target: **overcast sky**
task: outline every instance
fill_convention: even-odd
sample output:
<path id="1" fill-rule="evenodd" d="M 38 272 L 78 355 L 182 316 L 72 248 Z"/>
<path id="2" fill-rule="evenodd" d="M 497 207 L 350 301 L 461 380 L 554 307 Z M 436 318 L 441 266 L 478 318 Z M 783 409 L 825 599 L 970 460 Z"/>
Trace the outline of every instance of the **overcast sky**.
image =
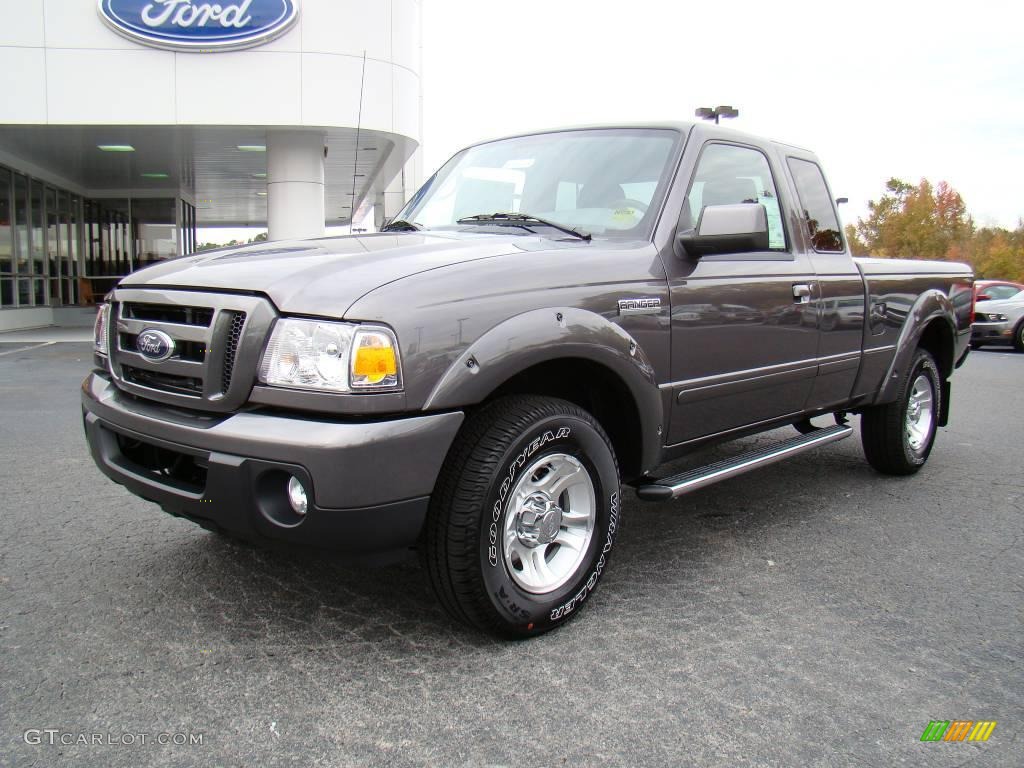
<path id="1" fill-rule="evenodd" d="M 1024 4 L 1020 0 L 959 2 L 891 0 L 848 3 L 789 1 L 674 2 L 670 0 L 518 0 L 508 5 L 464 0 L 423 0 L 424 179 L 462 146 L 484 139 L 532 129 L 608 121 L 691 120 L 695 107 L 731 104 L 741 110 L 732 127 L 810 148 L 820 156 L 835 194 L 851 199 L 840 211 L 847 224 L 867 214 L 867 200 L 881 197 L 887 178 L 946 180 L 961 193 L 978 225 L 1016 226 L 1024 211 Z M 212 237 L 244 236 L 244 232 L 223 230 Z"/>
<path id="2" fill-rule="evenodd" d="M 732 104 L 741 110 L 732 127 L 807 147 L 819 154 L 836 195 L 851 198 L 841 212 L 848 223 L 866 214 L 868 200 L 880 197 L 887 178 L 946 180 L 961 193 L 978 224 L 1014 227 L 1024 214 L 1024 18 L 1022 2 L 854 2 L 673 2 L 669 0 L 520 0 L 507 4 L 450 0 L 425 0 L 423 26 L 424 156 L 426 177 L 460 147 L 481 139 L 536 128 L 605 121 L 690 120 L 696 107 Z"/>

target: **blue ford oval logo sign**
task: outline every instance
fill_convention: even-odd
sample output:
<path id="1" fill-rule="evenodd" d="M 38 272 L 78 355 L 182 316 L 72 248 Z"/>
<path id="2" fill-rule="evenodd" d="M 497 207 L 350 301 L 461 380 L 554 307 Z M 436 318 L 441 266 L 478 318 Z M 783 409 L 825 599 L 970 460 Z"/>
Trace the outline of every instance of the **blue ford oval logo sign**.
<path id="1" fill-rule="evenodd" d="M 147 359 L 154 362 L 161 362 L 171 357 L 175 350 L 174 340 L 167 334 L 160 330 L 146 329 L 136 337 L 136 349 L 138 353 Z"/>
<path id="2" fill-rule="evenodd" d="M 204 0 L 99 0 L 99 13 L 112 29 L 122 35 L 144 45 L 175 50 L 199 51 L 216 50 L 231 50 L 259 45 L 283 33 L 294 23 L 298 15 L 298 0 L 226 0 L 222 2 L 208 2 Z"/>

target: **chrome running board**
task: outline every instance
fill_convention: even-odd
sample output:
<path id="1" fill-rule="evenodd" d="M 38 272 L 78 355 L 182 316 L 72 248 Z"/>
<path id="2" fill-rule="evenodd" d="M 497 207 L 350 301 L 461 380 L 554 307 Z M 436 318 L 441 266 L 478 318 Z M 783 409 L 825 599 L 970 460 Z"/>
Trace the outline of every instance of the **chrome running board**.
<path id="1" fill-rule="evenodd" d="M 715 483 L 782 460 L 811 449 L 849 437 L 854 432 L 850 426 L 838 425 L 819 429 L 803 435 L 744 453 L 734 457 L 635 487 L 639 499 L 650 501 L 662 501 L 677 498 L 688 493 Z"/>

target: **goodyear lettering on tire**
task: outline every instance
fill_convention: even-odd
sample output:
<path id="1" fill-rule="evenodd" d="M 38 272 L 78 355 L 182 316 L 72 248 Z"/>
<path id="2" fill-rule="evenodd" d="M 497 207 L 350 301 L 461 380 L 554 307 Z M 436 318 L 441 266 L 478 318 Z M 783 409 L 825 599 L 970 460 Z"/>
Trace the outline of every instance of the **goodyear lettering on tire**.
<path id="1" fill-rule="evenodd" d="M 526 461 L 544 445 L 555 440 L 566 438 L 571 434 L 571 429 L 567 427 L 561 427 L 555 432 L 547 430 L 540 436 L 531 441 L 521 453 L 512 460 L 499 488 L 498 497 L 492 509 L 492 521 L 489 531 L 488 559 L 491 566 L 495 568 L 498 564 L 498 552 L 497 545 L 499 530 L 499 526 L 507 495 L 513 486 L 515 475 L 525 465 Z"/>

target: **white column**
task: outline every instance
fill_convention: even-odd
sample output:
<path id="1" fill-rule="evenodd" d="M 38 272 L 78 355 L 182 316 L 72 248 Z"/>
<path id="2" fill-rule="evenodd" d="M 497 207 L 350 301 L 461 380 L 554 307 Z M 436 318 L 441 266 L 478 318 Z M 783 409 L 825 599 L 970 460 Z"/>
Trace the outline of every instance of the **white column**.
<path id="1" fill-rule="evenodd" d="M 315 132 L 291 131 L 269 131 L 267 138 L 267 181 L 268 239 L 276 240 L 324 236 L 325 230 L 324 136 Z"/>

